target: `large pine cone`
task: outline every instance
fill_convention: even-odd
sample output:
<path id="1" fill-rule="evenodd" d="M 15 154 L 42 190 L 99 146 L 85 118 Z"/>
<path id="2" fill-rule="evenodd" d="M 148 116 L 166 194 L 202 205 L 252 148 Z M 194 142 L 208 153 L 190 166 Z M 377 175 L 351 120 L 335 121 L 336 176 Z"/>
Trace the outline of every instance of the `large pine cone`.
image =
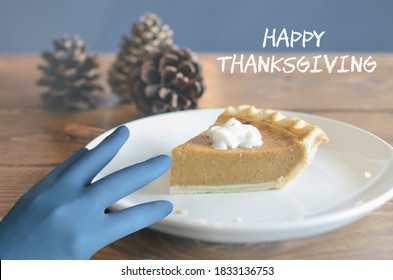
<path id="1" fill-rule="evenodd" d="M 137 107 L 146 114 L 154 114 L 196 108 L 198 100 L 203 93 L 205 88 L 201 72 L 201 68 L 192 52 L 186 49 L 171 45 L 166 46 L 161 46 L 159 50 L 152 52 L 147 52 L 142 55 L 131 72 L 130 81 L 130 85 L 132 89 L 132 95 Z"/>
<path id="2" fill-rule="evenodd" d="M 102 95 L 102 87 L 95 83 L 99 76 L 97 72 L 98 64 L 95 56 L 86 54 L 86 47 L 83 41 L 78 38 L 69 39 L 62 36 L 62 38 L 53 40 L 54 52 L 44 51 L 41 55 L 47 65 L 39 65 L 38 68 L 43 72 L 43 76 L 37 81 L 38 85 L 47 87 L 49 89 L 41 95 L 45 108 L 68 110 L 85 110 L 96 106 L 98 98 Z"/>
<path id="3" fill-rule="evenodd" d="M 120 96 L 124 100 L 130 102 L 132 101 L 128 80 L 130 73 L 130 69 L 133 64 L 137 62 L 139 56 L 146 51 L 152 51 L 162 44 L 172 44 L 172 40 L 173 32 L 168 25 L 162 25 L 160 18 L 154 14 L 148 13 L 141 17 L 140 22 L 132 24 L 131 37 L 123 36 L 120 53 L 119 51 L 117 57 L 110 70 L 108 80 L 113 92 Z"/>

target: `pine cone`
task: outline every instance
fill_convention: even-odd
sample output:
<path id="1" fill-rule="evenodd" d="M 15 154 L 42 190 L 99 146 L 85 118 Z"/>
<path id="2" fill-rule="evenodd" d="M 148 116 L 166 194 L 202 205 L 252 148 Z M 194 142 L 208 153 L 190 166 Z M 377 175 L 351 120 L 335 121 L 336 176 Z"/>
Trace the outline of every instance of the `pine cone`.
<path id="1" fill-rule="evenodd" d="M 159 17 L 152 13 L 148 13 L 141 17 L 140 22 L 133 24 L 130 37 L 123 36 L 123 40 L 121 45 L 121 49 L 109 72 L 108 81 L 112 89 L 112 91 L 121 97 L 126 101 L 131 102 L 132 99 L 128 82 L 129 74 L 133 64 L 137 61 L 139 55 L 146 51 L 152 51 L 157 48 L 161 44 L 172 44 L 173 31 L 166 25 L 162 25 Z"/>
<path id="2" fill-rule="evenodd" d="M 96 61 L 96 57 L 86 54 L 86 47 L 83 41 L 78 38 L 69 39 L 65 37 L 53 40 L 54 52 L 44 51 L 41 55 L 46 62 L 46 66 L 40 65 L 37 67 L 43 72 L 43 76 L 37 82 L 38 85 L 48 87 L 48 90 L 41 95 L 45 108 L 71 110 L 85 110 L 96 106 L 97 100 L 102 93 L 102 87 L 96 84 L 98 77 L 97 71 L 98 65 Z"/>
<path id="3" fill-rule="evenodd" d="M 130 77 L 130 85 L 132 88 L 132 94 L 137 107 L 146 114 L 154 114 L 196 108 L 198 100 L 204 92 L 204 85 L 200 67 L 193 53 L 186 49 L 171 45 L 161 46 L 159 50 L 152 52 L 145 52 L 140 58 L 132 70 Z"/>

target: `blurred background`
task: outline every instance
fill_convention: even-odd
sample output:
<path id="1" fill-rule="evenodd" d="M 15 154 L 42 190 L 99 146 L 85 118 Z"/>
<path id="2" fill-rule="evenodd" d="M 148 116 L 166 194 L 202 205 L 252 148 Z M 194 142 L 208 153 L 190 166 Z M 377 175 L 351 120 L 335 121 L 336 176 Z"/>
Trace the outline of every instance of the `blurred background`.
<path id="1" fill-rule="evenodd" d="M 344 51 L 365 52 L 393 52 L 393 0 L 352 0 L 348 1 L 336 0 L 303 0 L 299 1 L 287 0 L 272 1 L 264 0 L 232 1 L 222 0 L 194 0 L 190 1 L 174 0 L 157 1 L 151 0 L 136 1 L 124 0 L 38 0 L 32 1 L 24 0 L 0 0 L 0 53 L 12 54 L 17 53 L 37 53 L 50 48 L 52 39 L 65 35 L 79 35 L 87 44 L 90 51 L 99 52 L 118 52 L 122 35 L 129 34 L 131 23 L 137 21 L 145 12 L 154 12 L 174 30 L 174 40 L 177 45 L 190 48 L 199 52 L 272 51 L 272 47 L 262 48 L 263 35 L 266 27 L 299 31 L 326 31 L 319 49 L 310 46 L 305 49 L 298 47 L 292 49 L 280 48 L 273 51 Z"/>

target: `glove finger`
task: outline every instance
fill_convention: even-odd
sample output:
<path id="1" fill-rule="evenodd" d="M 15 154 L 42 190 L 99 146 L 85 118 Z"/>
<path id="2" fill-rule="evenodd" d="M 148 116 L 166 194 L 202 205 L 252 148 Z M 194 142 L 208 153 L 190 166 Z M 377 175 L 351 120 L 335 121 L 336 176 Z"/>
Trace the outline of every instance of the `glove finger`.
<path id="1" fill-rule="evenodd" d="M 171 158 L 165 155 L 158 156 L 120 170 L 109 175 L 92 184 L 89 188 L 86 189 L 86 195 L 89 200 L 95 201 L 99 211 L 103 210 L 115 202 L 151 182 L 163 174 L 171 166 Z"/>
<path id="2" fill-rule="evenodd" d="M 35 185 L 22 196 L 15 205 L 14 208 L 21 207 L 18 205 L 25 205 L 39 194 L 51 186 L 57 179 L 67 168 L 84 155 L 89 151 L 85 148 L 81 148 L 62 163 L 59 165 L 43 178 Z"/>
<path id="3" fill-rule="evenodd" d="M 149 226 L 166 217 L 173 209 L 173 205 L 169 201 L 165 201 L 155 201 L 142 204 L 128 208 L 112 213 L 104 215 L 107 222 L 103 223 L 103 227 L 100 234 L 100 239 L 98 243 L 102 247 L 132 233 Z"/>
<path id="4" fill-rule="evenodd" d="M 118 152 L 123 145 L 129 137 L 129 132 L 128 128 L 124 126 L 121 126 L 108 136 L 97 146 L 88 152 L 81 158 L 68 168 L 63 174 L 60 179 L 72 183 L 68 185 L 81 186 L 85 186 L 89 184 L 96 175 L 98 173 L 107 165 Z"/>
<path id="5" fill-rule="evenodd" d="M 87 148 L 83 147 L 69 157 L 69 158 L 59 165 L 54 169 L 46 176 L 39 181 L 36 185 L 39 188 L 44 188 L 44 187 L 52 184 L 65 170 L 79 159 L 88 152 Z"/>

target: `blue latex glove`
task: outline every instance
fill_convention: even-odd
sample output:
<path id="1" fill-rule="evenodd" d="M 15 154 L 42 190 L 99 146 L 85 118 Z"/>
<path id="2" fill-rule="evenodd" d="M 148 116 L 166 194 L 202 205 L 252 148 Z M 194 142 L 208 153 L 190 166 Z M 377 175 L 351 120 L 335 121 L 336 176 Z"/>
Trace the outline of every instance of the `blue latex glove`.
<path id="1" fill-rule="evenodd" d="M 112 213 L 105 214 L 104 210 L 118 200 L 150 182 L 161 175 L 170 167 L 171 161 L 168 156 L 159 156 L 118 171 L 91 184 L 92 180 L 100 170 L 107 165 L 128 138 L 129 132 L 127 128 L 123 126 L 117 129 L 100 144 L 92 150 L 82 148 L 51 172 L 20 198 L 0 223 L 0 259 L 88 259 L 99 249 L 112 242 L 152 224 L 163 218 L 172 211 L 172 204 L 167 201 L 156 201 L 138 205 Z"/>

